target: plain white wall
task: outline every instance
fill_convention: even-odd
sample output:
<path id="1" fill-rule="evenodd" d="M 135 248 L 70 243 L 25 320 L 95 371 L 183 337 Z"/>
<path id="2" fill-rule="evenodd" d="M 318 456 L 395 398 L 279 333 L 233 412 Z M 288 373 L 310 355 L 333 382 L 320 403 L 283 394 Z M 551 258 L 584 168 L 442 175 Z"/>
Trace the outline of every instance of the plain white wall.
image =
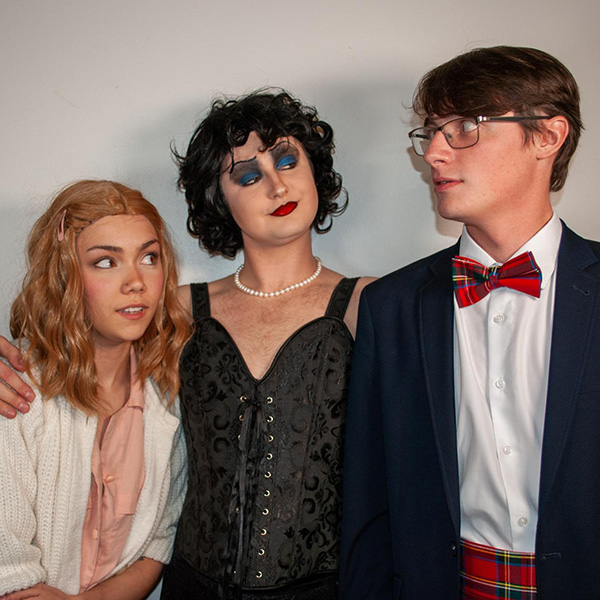
<path id="1" fill-rule="evenodd" d="M 556 210 L 576 231 L 591 238 L 600 238 L 600 213 L 595 182 L 600 170 L 600 85 L 597 60 L 600 55 L 600 3 L 596 0 L 470 0 L 405 2 L 401 0 L 303 0 L 299 2 L 224 0 L 0 0 L 0 253 L 2 269 L 0 296 L 1 332 L 7 332 L 7 314 L 22 275 L 24 238 L 53 193 L 67 182 L 86 177 L 115 179 L 142 190 L 159 208 L 171 227 L 182 258 L 183 282 L 212 279 L 230 273 L 238 262 L 208 258 L 185 231 L 186 204 L 176 187 L 177 174 L 168 149 L 172 141 L 182 150 L 215 93 L 238 94 L 269 85 L 285 87 L 308 103 L 318 106 L 321 116 L 335 127 L 337 148 L 336 164 L 350 195 L 350 206 L 326 236 L 315 236 L 316 251 L 329 266 L 350 275 L 380 275 L 452 243 L 460 228 L 436 218 L 427 170 L 410 152 L 407 133 L 415 122 L 407 106 L 421 74 L 464 50 L 483 45 L 507 44 L 540 47 L 561 59 L 573 72 L 581 88 L 584 133 L 564 190 L 554 198 Z"/>

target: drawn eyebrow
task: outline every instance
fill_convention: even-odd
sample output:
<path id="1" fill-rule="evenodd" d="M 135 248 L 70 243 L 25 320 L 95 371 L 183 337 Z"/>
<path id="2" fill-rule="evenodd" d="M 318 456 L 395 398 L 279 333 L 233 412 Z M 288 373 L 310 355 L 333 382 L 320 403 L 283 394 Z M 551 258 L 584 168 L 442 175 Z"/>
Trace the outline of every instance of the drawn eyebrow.
<path id="1" fill-rule="evenodd" d="M 239 166 L 257 161 L 257 155 L 253 156 L 253 157 L 246 159 L 233 162 L 232 163 L 229 169 L 229 174 L 233 173 L 234 169 Z M 289 146 L 292 145 L 287 138 L 285 138 L 267 150 L 270 154 L 276 151 L 281 145 L 286 144 Z"/>
<path id="2" fill-rule="evenodd" d="M 123 253 L 124 251 L 122 247 L 107 245 L 98 245 L 90 247 L 85 251 L 88 252 L 95 250 L 100 250 L 117 253 Z M 160 244 L 158 239 L 153 239 L 146 242 L 139 247 L 139 251 L 145 250 L 147 248 L 156 243 Z"/>
<path id="3" fill-rule="evenodd" d="M 257 161 L 257 155 L 254 156 L 254 157 L 247 159 L 234 162 L 233 161 L 229 171 L 231 174 L 235 168 L 239 166 Z"/>

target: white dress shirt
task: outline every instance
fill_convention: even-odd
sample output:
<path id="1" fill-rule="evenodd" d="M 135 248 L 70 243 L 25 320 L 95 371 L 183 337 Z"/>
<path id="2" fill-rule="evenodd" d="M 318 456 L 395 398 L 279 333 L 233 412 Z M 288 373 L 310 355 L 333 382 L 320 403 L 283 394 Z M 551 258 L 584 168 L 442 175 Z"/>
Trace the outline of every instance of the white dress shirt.
<path id="1" fill-rule="evenodd" d="M 462 538 L 485 545 L 521 552 L 534 552 L 538 510 L 538 498 L 542 442 L 547 391 L 555 292 L 556 264 L 562 229 L 560 221 L 554 213 L 550 221 L 512 256 L 531 250 L 542 273 L 541 296 L 537 298 L 508 288 L 496 289 L 474 305 L 459 309 L 455 299 L 455 385 Z M 465 226 L 460 244 L 460 254 L 488 266 L 497 264 L 469 235 Z"/>

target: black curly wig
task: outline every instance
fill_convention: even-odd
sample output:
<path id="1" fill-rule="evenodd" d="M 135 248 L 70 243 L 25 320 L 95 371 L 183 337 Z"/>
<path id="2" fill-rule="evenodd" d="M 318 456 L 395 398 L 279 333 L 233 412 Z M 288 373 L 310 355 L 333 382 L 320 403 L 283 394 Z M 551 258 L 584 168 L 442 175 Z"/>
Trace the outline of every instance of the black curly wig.
<path id="1" fill-rule="evenodd" d="M 293 136 L 301 143 L 312 165 L 319 201 L 313 227 L 319 234 L 328 231 L 332 225 L 331 217 L 341 214 L 347 207 L 347 194 L 342 187 L 342 178 L 333 168 L 333 130 L 329 124 L 320 120 L 315 108 L 304 105 L 284 90 L 261 90 L 233 99 L 218 99 L 214 101 L 208 114 L 193 133 L 186 154 L 182 156 L 172 150 L 179 166 L 179 187 L 184 191 L 188 207 L 187 229 L 210 254 L 233 258 L 243 246 L 241 231 L 233 219 L 219 185 L 224 157 L 230 155 L 233 159 L 233 149 L 245 144 L 252 130 L 257 133 L 266 148 L 271 147 L 280 137 Z M 343 191 L 343 203 L 335 202 Z"/>

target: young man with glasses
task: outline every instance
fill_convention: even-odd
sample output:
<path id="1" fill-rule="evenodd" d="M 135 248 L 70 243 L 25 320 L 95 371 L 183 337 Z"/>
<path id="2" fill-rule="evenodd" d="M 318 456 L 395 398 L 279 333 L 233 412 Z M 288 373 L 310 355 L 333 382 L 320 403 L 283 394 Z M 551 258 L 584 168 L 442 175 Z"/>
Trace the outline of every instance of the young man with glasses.
<path id="1" fill-rule="evenodd" d="M 440 216 L 464 223 L 463 234 L 456 245 L 372 283 L 362 295 L 347 424 L 341 590 L 343 600 L 428 599 L 556 599 L 600 597 L 600 260 L 600 244 L 581 239 L 556 217 L 549 194 L 562 188 L 581 130 L 578 88 L 571 74 L 558 60 L 537 49 L 506 47 L 474 49 L 425 74 L 416 91 L 413 106 L 425 124 L 409 133 L 414 149 L 430 166 Z"/>

